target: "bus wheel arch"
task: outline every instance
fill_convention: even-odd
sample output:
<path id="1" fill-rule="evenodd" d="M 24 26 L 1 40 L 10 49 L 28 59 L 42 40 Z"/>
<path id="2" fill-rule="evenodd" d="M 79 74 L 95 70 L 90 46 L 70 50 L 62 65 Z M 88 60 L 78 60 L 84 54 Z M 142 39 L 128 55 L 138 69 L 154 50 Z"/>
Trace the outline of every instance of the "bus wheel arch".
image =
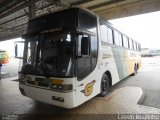
<path id="1" fill-rule="evenodd" d="M 99 96 L 103 97 L 107 95 L 109 93 L 109 89 L 112 84 L 111 77 L 111 75 L 109 71 L 106 71 L 103 75 L 101 81 L 101 85 L 100 89 L 101 87 L 101 91 L 99 95 Z"/>

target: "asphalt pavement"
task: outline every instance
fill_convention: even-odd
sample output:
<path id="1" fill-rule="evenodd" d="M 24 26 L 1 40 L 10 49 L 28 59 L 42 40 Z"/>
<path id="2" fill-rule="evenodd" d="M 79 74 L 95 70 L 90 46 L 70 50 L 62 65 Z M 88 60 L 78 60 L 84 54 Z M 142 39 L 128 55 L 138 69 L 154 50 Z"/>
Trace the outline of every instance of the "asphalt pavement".
<path id="1" fill-rule="evenodd" d="M 143 91 L 145 94 L 145 98 L 143 102 L 142 101 L 142 105 L 149 106 L 153 107 L 160 108 L 160 75 L 160 57 L 148 57 L 150 58 L 144 57 L 146 58 L 142 58 L 142 66 L 141 68 L 135 76 L 130 76 L 126 78 L 112 87 L 110 91 L 112 91 L 125 86 L 130 86 L 141 87 Z"/>

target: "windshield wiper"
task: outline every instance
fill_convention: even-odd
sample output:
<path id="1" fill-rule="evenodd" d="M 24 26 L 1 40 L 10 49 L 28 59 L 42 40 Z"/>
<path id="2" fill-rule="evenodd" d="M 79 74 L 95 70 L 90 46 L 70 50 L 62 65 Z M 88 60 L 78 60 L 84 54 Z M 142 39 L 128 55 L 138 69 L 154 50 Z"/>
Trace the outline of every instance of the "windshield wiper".
<path id="1" fill-rule="evenodd" d="M 43 72 L 45 77 L 48 78 L 50 77 L 50 74 L 46 74 L 48 73 L 45 71 L 49 71 L 47 65 L 43 62 L 41 60 L 40 64 L 40 68 L 41 68 Z"/>

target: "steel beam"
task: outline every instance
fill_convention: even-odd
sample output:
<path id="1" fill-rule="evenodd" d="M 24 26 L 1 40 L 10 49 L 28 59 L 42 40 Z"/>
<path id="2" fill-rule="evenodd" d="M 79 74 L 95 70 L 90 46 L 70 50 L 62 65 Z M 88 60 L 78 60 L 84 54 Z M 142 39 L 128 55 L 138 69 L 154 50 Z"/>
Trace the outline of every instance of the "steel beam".
<path id="1" fill-rule="evenodd" d="M 81 0 L 77 2 L 71 4 L 71 6 L 76 6 L 87 3 L 92 1 L 94 0 Z"/>
<path id="2" fill-rule="evenodd" d="M 89 7 L 86 9 L 90 9 L 90 10 L 102 7 L 107 6 L 118 3 L 125 1 L 127 0 L 113 0 L 108 2 L 107 2 L 96 5 Z"/>
<path id="3" fill-rule="evenodd" d="M 26 16 L 28 15 L 24 14 L 23 15 L 16 17 L 2 23 L 0 23 L 0 26 L 13 21 Z"/>
<path id="4" fill-rule="evenodd" d="M 0 14 L 3 14 L 4 13 L 14 6 L 17 6 L 15 5 L 19 4 L 20 0 L 19 3 L 17 0 L 14 0 L 10 1 L 2 2 L 0 6 L 2 6 L 0 12 Z"/>
<path id="5" fill-rule="evenodd" d="M 11 28 L 1 28 L 6 30 L 4 30 L 0 31 L 1 32 L 3 32 L 7 30 L 15 29 L 22 26 L 27 25 L 27 22 L 25 23 L 15 26 Z"/>
<path id="6" fill-rule="evenodd" d="M 33 4 L 33 1 L 35 3 L 39 0 L 31 0 L 27 1 L 24 3 L 16 7 L 9 10 L 8 12 L 1 15 L 0 14 L 0 19 L 4 18 L 22 9 L 24 9 L 24 8 L 29 6 Z"/>
<path id="7" fill-rule="evenodd" d="M 4 40 L 14 39 L 22 36 L 20 35 L 22 34 L 8 34 L 5 36 L 1 36 L 0 42 L 1 41 L 6 41 Z"/>
<path id="8" fill-rule="evenodd" d="M 134 1 L 119 5 L 112 7 L 106 7 L 98 9 L 93 10 L 96 12 L 94 13 L 96 13 L 103 18 L 108 20 L 120 18 L 136 15 L 141 14 L 152 12 L 159 11 L 160 9 L 160 0 L 134 0 Z"/>

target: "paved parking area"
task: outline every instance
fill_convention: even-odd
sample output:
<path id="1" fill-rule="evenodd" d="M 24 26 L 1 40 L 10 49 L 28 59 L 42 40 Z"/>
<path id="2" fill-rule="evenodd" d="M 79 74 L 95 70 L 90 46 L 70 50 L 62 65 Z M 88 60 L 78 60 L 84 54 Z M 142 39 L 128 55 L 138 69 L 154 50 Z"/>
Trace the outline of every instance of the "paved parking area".
<path id="1" fill-rule="evenodd" d="M 66 109 L 47 104 L 36 101 L 21 95 L 18 89 L 18 82 L 16 81 L 17 77 L 13 77 L 15 78 L 3 79 L 0 82 L 0 113 L 3 115 L 7 115 L 5 114 L 17 116 L 16 115 L 22 119 L 28 119 L 35 118 L 39 119 L 39 117 L 42 118 L 52 118 L 56 116 L 57 119 L 61 118 L 65 119 L 64 118 L 68 117 L 68 119 L 78 118 L 76 117 L 83 119 L 81 118 L 87 115 L 94 117 L 93 118 L 94 119 L 98 119 L 102 120 L 102 119 L 106 120 L 106 118 L 111 119 L 116 119 L 118 114 L 160 114 L 160 109 L 155 108 L 146 106 L 140 105 L 143 101 L 145 97 L 141 88 L 137 87 L 130 87 L 132 86 L 123 87 L 114 91 L 113 91 L 107 96 L 103 98 L 101 97 L 96 97 L 92 99 L 80 106 L 76 108 L 72 109 Z"/>
<path id="2" fill-rule="evenodd" d="M 10 57 L 9 59 L 9 63 L 7 64 L 3 64 L 2 69 L 2 77 L 1 78 L 3 79 L 17 76 L 18 74 L 18 70 L 20 69 L 19 65 L 20 67 L 20 61 L 22 61 L 22 60 L 14 58 L 15 57 Z"/>
<path id="3" fill-rule="evenodd" d="M 122 87 L 129 86 L 140 87 L 145 92 L 146 96 L 142 104 L 146 106 L 148 106 L 155 107 L 160 109 L 160 103 L 159 105 L 160 95 L 160 57 L 151 57 L 147 58 L 142 58 L 142 67 L 139 71 L 137 75 L 133 77 L 134 76 L 130 76 L 112 87 L 111 90 L 112 91 L 113 91 Z"/>

